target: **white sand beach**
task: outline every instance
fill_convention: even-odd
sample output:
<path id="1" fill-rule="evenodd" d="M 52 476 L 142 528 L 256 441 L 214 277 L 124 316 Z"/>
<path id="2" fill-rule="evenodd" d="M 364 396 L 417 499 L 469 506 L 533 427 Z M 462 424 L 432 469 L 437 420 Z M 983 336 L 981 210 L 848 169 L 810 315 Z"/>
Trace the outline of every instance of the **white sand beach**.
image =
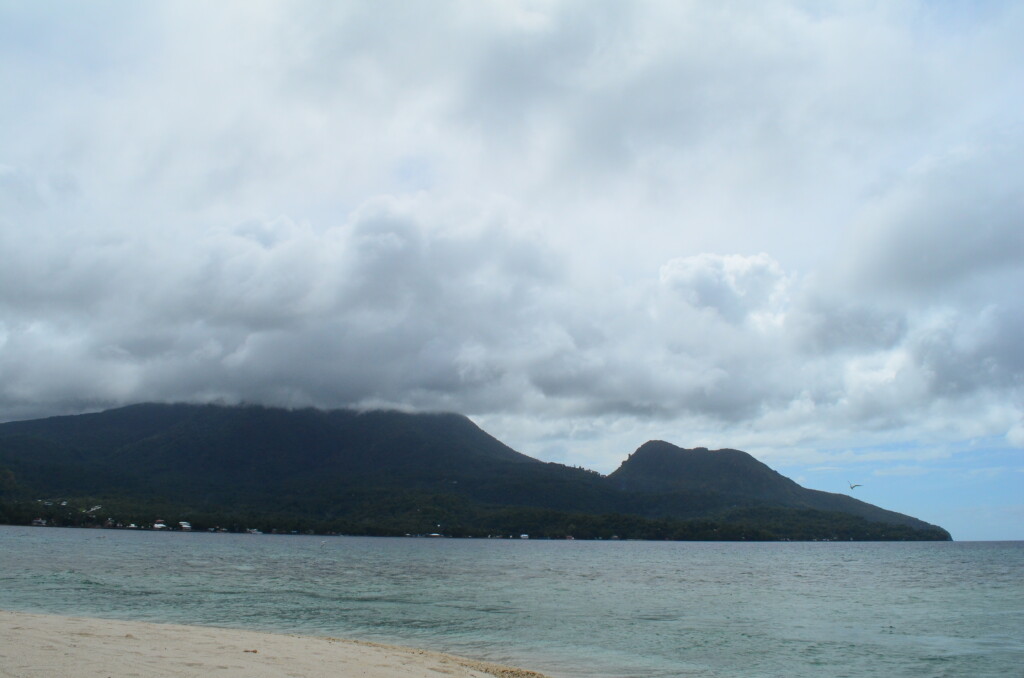
<path id="1" fill-rule="evenodd" d="M 285 678 L 438 678 L 545 678 L 540 673 L 403 647 L 328 638 L 267 633 L 227 629 L 8 612 L 0 610 L 0 678 L 54 678 L 60 676 L 80 678 L 208 678 Z"/>

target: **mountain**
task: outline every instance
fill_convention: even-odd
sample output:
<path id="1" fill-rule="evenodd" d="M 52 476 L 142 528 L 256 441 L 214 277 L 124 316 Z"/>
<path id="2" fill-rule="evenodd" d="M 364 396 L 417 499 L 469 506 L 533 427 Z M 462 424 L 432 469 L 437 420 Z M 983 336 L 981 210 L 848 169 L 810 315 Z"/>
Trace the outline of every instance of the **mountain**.
<path id="1" fill-rule="evenodd" d="M 767 505 L 786 508 L 838 512 L 857 516 L 870 521 L 903 525 L 917 529 L 927 529 L 934 526 L 909 516 L 883 509 L 846 495 L 806 489 L 744 452 L 732 449 L 710 450 L 706 448 L 683 449 L 663 441 L 650 441 L 639 448 L 607 478 L 617 489 L 645 496 L 650 506 L 672 505 L 675 497 L 702 497 L 706 499 L 700 510 Z"/>
<path id="2" fill-rule="evenodd" d="M 556 536 L 634 536 L 640 538 L 776 538 L 949 539 L 941 528 L 843 496 L 807 490 L 738 450 L 685 450 L 663 442 L 645 443 L 611 475 L 539 461 L 509 448 L 461 415 L 341 410 L 289 410 L 250 406 L 141 404 L 97 413 L 0 424 L 0 521 L 26 522 L 42 513 L 62 524 L 87 524 L 109 518 L 111 522 L 149 522 L 161 515 L 175 515 L 198 526 L 262 524 L 289 530 L 333 531 L 362 534 L 397 534 L 442 531 L 466 536 L 526 532 Z M 100 505 L 103 510 L 83 511 L 85 504 Z"/>

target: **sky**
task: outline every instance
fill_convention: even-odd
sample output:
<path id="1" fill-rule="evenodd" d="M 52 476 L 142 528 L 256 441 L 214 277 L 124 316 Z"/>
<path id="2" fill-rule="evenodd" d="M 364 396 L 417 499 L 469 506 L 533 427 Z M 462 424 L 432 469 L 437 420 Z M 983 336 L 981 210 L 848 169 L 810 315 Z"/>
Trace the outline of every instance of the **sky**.
<path id="1" fill-rule="evenodd" d="M 683 447 L 740 448 L 809 488 L 840 492 L 941 525 L 957 539 L 1024 539 L 1024 87 L 1024 5 L 1018 2 L 584 1 L 319 2 L 0 2 L 0 421 L 89 412 L 140 401 L 458 411 L 525 455 L 609 473 L 643 442 L 659 438 Z"/>

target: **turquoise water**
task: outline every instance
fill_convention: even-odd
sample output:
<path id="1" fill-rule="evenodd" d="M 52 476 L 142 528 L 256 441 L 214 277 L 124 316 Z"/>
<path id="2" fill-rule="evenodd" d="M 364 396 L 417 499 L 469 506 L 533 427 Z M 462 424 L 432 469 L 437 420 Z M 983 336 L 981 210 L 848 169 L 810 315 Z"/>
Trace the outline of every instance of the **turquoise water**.
<path id="1" fill-rule="evenodd" d="M 565 678 L 702 676 L 716 678 L 801 677 L 1003 677 L 1021 675 L 1024 664 L 1024 543 L 698 543 L 411 539 L 167 533 L 0 526 L 0 608 L 6 609 L 319 634 L 412 645 L 527 667 Z"/>

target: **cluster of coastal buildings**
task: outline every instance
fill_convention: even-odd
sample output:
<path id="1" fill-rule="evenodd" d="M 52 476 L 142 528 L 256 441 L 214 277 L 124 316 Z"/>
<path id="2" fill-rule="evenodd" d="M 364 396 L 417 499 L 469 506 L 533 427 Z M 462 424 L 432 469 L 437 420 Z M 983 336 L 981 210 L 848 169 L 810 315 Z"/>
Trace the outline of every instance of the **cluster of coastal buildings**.
<path id="1" fill-rule="evenodd" d="M 193 531 L 193 525 L 188 521 L 179 521 L 175 524 L 158 518 L 151 523 L 137 524 L 133 522 L 125 524 L 108 517 L 102 522 L 97 521 L 85 526 L 97 528 L 166 531 L 180 531 L 189 532 Z M 39 517 L 31 520 L 31 525 L 39 527 L 58 526 L 65 523 L 61 521 Z M 47 507 L 57 506 L 67 508 L 69 502 L 58 500 L 45 500 L 39 499 L 38 503 Z M 406 537 L 442 538 L 449 536 L 440 532 L 435 532 L 427 534 L 405 534 Z M 96 505 L 86 509 L 80 509 L 80 513 L 96 517 L 96 513 L 102 509 L 102 505 Z M 226 533 L 233 531 L 223 527 L 211 527 L 201 531 Z M 487 535 L 487 539 L 515 539 L 517 535 Z M 242 532 L 255 535 L 264 534 L 260 529 L 246 528 Z M 299 534 L 299 531 L 283 532 L 273 529 L 271 534 Z M 531 536 L 526 533 L 518 534 L 518 539 L 529 540 Z M 566 539 L 573 540 L 572 535 Z M 436 527 L 441 528 L 441 524 Z"/>
<path id="2" fill-rule="evenodd" d="M 115 522 L 112 518 L 108 518 L 101 527 L 109 528 L 132 529 L 141 529 L 164 530 L 173 529 L 162 519 L 156 519 L 152 525 L 144 525 L 140 526 L 135 523 L 124 524 L 119 522 Z M 182 531 L 192 531 L 192 526 L 190 522 L 186 521 L 178 521 L 176 529 Z M 50 525 L 47 519 L 41 517 L 32 520 L 31 526 L 44 527 Z M 98 510 L 102 506 L 95 506 L 91 511 Z M 210 531 L 216 531 L 212 527 Z M 220 531 L 227 531 L 225 528 Z"/>
<path id="3" fill-rule="evenodd" d="M 177 526 L 169 525 L 164 519 L 157 519 L 151 524 L 139 525 L 135 523 L 124 524 L 108 518 L 104 524 L 93 526 L 111 529 L 120 529 L 192 532 L 193 528 L 189 521 L 178 521 Z M 52 525 L 46 519 L 41 517 L 32 520 L 31 526 L 44 527 Z M 405 534 L 406 537 L 444 538 L 446 535 L 439 533 L 432 533 L 423 535 Z M 228 528 L 218 527 L 211 527 L 206 531 L 225 533 L 229 532 Z M 264 534 L 260 529 L 244 529 L 245 533 L 258 535 Z M 530 539 L 529 534 L 523 533 L 517 537 L 525 541 Z M 507 538 L 502 535 L 488 535 L 488 539 L 499 538 Z M 515 539 L 515 535 L 508 535 L 508 539 Z M 93 510 L 99 510 L 102 506 L 96 506 Z M 272 534 L 278 534 L 277 530 L 273 530 Z M 296 530 L 290 534 L 299 534 Z M 572 535 L 566 538 L 572 540 Z"/>

